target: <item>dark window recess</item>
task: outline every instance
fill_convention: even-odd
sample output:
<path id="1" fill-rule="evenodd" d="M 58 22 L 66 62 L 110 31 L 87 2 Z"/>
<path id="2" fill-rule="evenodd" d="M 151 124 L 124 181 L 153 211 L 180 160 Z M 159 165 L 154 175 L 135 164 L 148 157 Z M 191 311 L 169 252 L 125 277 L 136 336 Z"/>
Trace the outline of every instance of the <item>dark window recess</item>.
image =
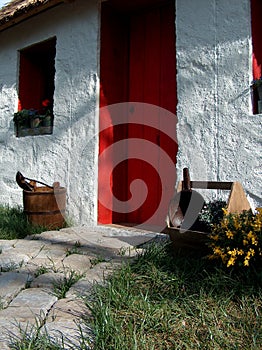
<path id="1" fill-rule="evenodd" d="M 20 58 L 19 73 L 19 104 L 18 108 L 19 112 L 24 112 L 22 118 L 28 114 L 28 119 L 23 126 L 20 118 L 19 126 L 15 121 L 16 127 L 16 132 L 17 136 L 51 134 L 53 129 L 53 102 L 54 88 L 55 66 L 56 44 L 56 38 L 51 38 L 51 39 L 44 41 L 23 49 L 19 51 Z M 48 120 L 44 117 L 49 117 Z"/>

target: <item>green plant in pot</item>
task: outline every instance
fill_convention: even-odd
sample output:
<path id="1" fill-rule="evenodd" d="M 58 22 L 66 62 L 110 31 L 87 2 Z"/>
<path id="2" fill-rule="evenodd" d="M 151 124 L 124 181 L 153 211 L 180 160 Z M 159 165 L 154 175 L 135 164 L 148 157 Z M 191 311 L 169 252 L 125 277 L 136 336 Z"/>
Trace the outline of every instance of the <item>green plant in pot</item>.
<path id="1" fill-rule="evenodd" d="M 28 109 L 23 109 L 15 113 L 14 114 L 13 120 L 17 128 L 30 128 L 31 126 L 31 121 L 35 119 L 37 115 L 37 111 L 33 109 L 27 110 Z"/>
<path id="2" fill-rule="evenodd" d="M 17 129 L 22 129 L 37 128 L 42 126 L 44 127 L 48 127 L 52 126 L 52 123 L 53 119 L 51 110 L 50 106 L 51 106 L 50 100 L 46 99 L 42 101 L 42 109 L 38 111 L 39 110 L 31 109 L 23 109 L 15 113 L 14 112 L 14 116 L 13 120 Z"/>

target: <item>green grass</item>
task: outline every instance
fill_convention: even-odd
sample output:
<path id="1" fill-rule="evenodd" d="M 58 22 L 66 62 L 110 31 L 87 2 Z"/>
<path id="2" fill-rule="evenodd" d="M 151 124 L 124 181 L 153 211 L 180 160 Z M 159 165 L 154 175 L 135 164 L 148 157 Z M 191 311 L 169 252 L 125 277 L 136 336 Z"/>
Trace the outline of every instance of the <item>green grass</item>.
<path id="1" fill-rule="evenodd" d="M 26 216 L 23 211 L 23 209 L 18 206 L 16 207 L 10 207 L 7 205 L 0 205 L 0 239 L 12 240 L 13 239 L 22 239 L 28 235 L 32 235 L 41 233 L 45 231 L 49 230 L 49 228 L 43 226 L 39 226 L 33 225 L 29 223 Z"/>
<path id="2" fill-rule="evenodd" d="M 37 318 L 34 325 L 27 324 L 24 329 L 19 323 L 17 326 L 18 330 L 18 334 L 9 334 L 10 339 L 9 348 L 15 350 L 60 350 L 64 348 L 64 346 L 59 344 L 56 340 L 51 339 L 47 332 L 48 331 L 43 330 L 43 320 Z"/>
<path id="3" fill-rule="evenodd" d="M 200 257 L 176 255 L 172 256 L 169 251 L 169 246 L 152 246 L 131 265 L 125 265 L 110 278 L 106 286 L 96 286 L 93 303 L 86 302 L 92 311 L 93 318 L 92 325 L 95 337 L 95 350 L 123 350 L 206 349 L 242 349 L 257 350 L 262 348 L 262 271 L 243 273 L 228 270 Z"/>
<path id="4" fill-rule="evenodd" d="M 56 282 L 55 281 L 53 285 L 54 289 L 54 295 L 59 299 L 65 298 L 67 293 L 71 287 L 73 285 L 83 277 L 84 275 L 77 272 L 73 270 L 72 270 L 60 280 Z"/>

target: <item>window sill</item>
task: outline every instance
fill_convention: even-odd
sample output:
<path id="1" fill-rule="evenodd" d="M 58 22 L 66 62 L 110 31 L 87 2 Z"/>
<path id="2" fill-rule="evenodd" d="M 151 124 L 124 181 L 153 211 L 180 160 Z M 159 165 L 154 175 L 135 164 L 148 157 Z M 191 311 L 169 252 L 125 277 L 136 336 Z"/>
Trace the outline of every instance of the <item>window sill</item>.
<path id="1" fill-rule="evenodd" d="M 30 128 L 16 127 L 15 132 L 16 130 L 16 137 L 34 136 L 41 135 L 48 135 L 52 134 L 53 130 L 53 126 L 40 126 L 42 127 Z"/>

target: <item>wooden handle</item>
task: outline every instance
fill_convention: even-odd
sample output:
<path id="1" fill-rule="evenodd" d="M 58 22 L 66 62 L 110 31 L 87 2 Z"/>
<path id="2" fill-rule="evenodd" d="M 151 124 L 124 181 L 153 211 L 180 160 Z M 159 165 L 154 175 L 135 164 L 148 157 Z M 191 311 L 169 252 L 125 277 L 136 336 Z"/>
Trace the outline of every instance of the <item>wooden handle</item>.
<path id="1" fill-rule="evenodd" d="M 188 168 L 184 168 L 183 171 L 183 190 L 185 190 L 190 191 L 191 189 L 190 179 L 189 170 Z"/>

